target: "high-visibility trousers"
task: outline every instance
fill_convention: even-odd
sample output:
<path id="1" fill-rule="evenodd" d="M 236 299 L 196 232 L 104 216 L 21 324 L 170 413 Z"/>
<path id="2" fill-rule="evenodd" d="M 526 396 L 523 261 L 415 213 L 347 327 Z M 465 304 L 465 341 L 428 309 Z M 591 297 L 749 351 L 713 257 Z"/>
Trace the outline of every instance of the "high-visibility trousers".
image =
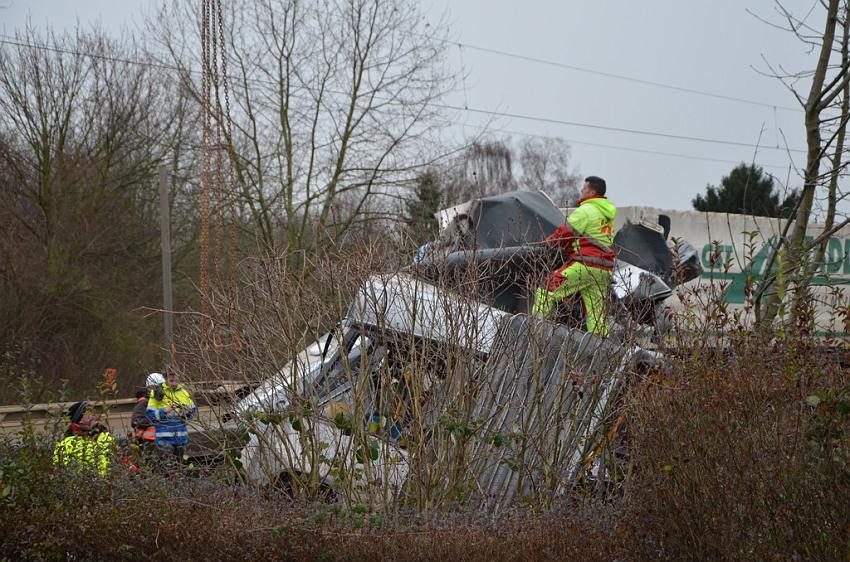
<path id="1" fill-rule="evenodd" d="M 608 327 L 605 315 L 606 311 L 606 299 L 613 274 L 611 271 L 574 262 L 556 274 L 563 277 L 563 281 L 555 289 L 538 288 L 536 292 L 532 312 L 536 316 L 548 318 L 557 303 L 579 292 L 585 309 L 587 331 L 602 336 L 608 336 Z"/>

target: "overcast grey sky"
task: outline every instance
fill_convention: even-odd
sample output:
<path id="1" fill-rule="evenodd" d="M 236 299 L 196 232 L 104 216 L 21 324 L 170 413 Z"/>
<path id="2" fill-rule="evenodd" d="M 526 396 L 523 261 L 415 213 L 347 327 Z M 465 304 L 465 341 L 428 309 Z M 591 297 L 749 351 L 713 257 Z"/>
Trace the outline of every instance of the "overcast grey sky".
<path id="1" fill-rule="evenodd" d="M 793 97 L 778 81 L 761 75 L 752 68 L 767 70 L 761 56 L 788 69 L 801 70 L 813 67 L 813 55 L 791 35 L 757 20 L 747 10 L 778 22 L 772 0 L 653 0 L 645 3 L 628 0 L 583 1 L 427 0 L 428 14 L 435 20 L 444 14 L 459 45 L 451 45 L 448 60 L 467 76 L 448 103 L 470 108 L 460 114 L 470 136 L 493 117 L 472 110 L 492 111 L 514 115 L 497 117 L 489 126 L 514 133 L 562 137 L 571 143 L 575 168 L 583 175 L 596 174 L 608 180 L 610 197 L 619 205 L 645 205 L 688 210 L 692 198 L 710 183 L 716 184 L 738 162 L 755 162 L 785 181 L 792 159 L 800 166 L 804 155 L 776 147 L 804 148 L 803 113 L 799 110 Z M 140 25 L 142 7 L 157 4 L 140 0 L 4 0 L 3 33 L 10 34 L 30 17 L 36 26 L 53 25 L 57 30 L 98 20 L 110 31 Z M 728 100 L 604 76 L 601 72 L 757 102 L 764 105 Z M 817 1 L 790 0 L 784 4 L 793 12 L 805 15 Z M 816 6 L 807 21 L 817 28 L 822 27 L 823 11 Z M 702 142 L 659 135 L 713 139 L 730 143 Z M 529 60 L 536 58 L 593 72 L 588 72 Z M 790 186 L 799 187 L 801 180 L 791 171 Z M 609 128 L 627 129 L 655 134 L 626 133 Z"/>

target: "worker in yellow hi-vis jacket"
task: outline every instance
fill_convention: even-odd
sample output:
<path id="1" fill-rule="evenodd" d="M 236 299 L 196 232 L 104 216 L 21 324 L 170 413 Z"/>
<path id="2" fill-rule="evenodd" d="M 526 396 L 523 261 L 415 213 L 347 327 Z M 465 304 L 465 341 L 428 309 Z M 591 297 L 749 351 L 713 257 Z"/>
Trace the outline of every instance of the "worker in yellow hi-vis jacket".
<path id="1" fill-rule="evenodd" d="M 566 250 L 569 257 L 568 262 L 549 276 L 543 287 L 537 289 L 532 312 L 537 316 L 548 317 L 556 303 L 579 292 L 586 314 L 588 331 L 603 336 L 608 336 L 608 327 L 605 315 L 605 304 L 615 262 L 615 252 L 613 248 L 613 236 L 616 208 L 605 196 L 607 188 L 604 180 L 596 176 L 585 177 L 578 208 L 569 215 L 566 224 L 560 225 L 556 231 L 545 240 L 546 244 Z"/>
<path id="2" fill-rule="evenodd" d="M 146 415 L 151 421 L 155 428 L 155 443 L 160 450 L 175 455 L 179 461 L 183 459 L 188 441 L 188 433 L 187 422 L 198 411 L 188 391 L 178 381 L 178 374 L 170 368 L 165 374 L 165 382 L 154 387 L 151 393 L 147 404 Z"/>
<path id="3" fill-rule="evenodd" d="M 105 476 L 113 460 L 115 449 L 115 443 L 106 426 L 99 421 L 97 417 L 90 409 L 88 401 L 74 403 L 69 409 L 70 424 L 64 438 L 55 445 L 53 453 L 53 463 L 62 466 L 68 466 L 80 471 L 93 471 L 101 476 Z"/>

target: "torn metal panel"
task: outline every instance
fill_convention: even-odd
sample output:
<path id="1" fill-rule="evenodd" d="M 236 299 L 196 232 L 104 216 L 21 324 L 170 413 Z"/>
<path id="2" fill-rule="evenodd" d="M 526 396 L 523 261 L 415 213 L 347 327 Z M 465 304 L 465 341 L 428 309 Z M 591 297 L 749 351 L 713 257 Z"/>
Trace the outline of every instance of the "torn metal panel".
<path id="1" fill-rule="evenodd" d="M 637 359 L 653 360 L 639 350 L 624 348 L 593 335 L 522 315 L 517 315 L 503 322 L 485 368 L 484 376 L 488 381 L 469 417 L 483 422 L 477 439 L 471 440 L 464 454 L 469 460 L 469 476 L 475 483 L 474 501 L 491 509 L 497 509 L 525 496 L 544 496 L 560 493 L 581 474 L 586 459 L 603 435 L 611 407 L 623 384 L 627 366 Z"/>

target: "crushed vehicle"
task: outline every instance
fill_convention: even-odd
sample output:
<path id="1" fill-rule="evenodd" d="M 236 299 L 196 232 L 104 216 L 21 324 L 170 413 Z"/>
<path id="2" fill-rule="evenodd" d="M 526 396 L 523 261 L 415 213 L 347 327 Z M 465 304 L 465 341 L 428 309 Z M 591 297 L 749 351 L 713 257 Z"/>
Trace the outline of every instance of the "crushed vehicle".
<path id="1" fill-rule="evenodd" d="M 573 325 L 531 317 L 527 313 L 529 280 L 552 260 L 540 243 L 565 217 L 544 194 L 524 192 L 476 200 L 451 217 L 443 235 L 407 271 L 373 276 L 361 287 L 340 326 L 300 353 L 282 372 L 266 381 L 238 405 L 236 415 L 250 424 L 250 439 L 239 459 L 249 480 L 262 485 L 276 485 L 294 495 L 299 491 L 351 501 L 416 502 L 431 506 L 457 500 L 499 510 L 524 497 L 554 498 L 583 478 L 614 478 L 616 454 L 606 454 L 610 428 L 618 423 L 620 400 L 634 372 L 648 369 L 659 360 L 658 353 L 591 334 Z M 662 253 L 659 240 L 667 247 L 664 233 L 636 224 L 622 240 L 623 264 L 617 268 L 623 288 L 616 296 L 626 305 L 640 298 L 657 306 L 678 276 L 672 252 Z"/>
<path id="2" fill-rule="evenodd" d="M 566 257 L 541 242 L 567 219 L 543 192 L 512 192 L 469 202 L 441 212 L 441 219 L 447 224 L 440 236 L 415 263 L 426 278 L 433 280 L 450 278 L 458 271 L 465 271 L 474 265 L 483 291 L 482 297 L 501 309 L 511 312 L 529 312 L 534 289 L 545 274 L 567 261 Z M 611 287 L 611 303 L 608 309 L 610 323 L 621 328 L 637 324 L 654 328 L 656 339 L 662 339 L 671 329 L 671 309 L 663 302 L 672 296 L 677 286 L 699 277 L 703 271 L 696 249 L 684 239 L 668 245 L 672 221 L 667 215 L 659 215 L 657 224 L 627 221 L 615 234 L 614 245 L 617 257 Z M 585 324 L 578 296 L 562 305 L 554 318 L 579 330 Z"/>

